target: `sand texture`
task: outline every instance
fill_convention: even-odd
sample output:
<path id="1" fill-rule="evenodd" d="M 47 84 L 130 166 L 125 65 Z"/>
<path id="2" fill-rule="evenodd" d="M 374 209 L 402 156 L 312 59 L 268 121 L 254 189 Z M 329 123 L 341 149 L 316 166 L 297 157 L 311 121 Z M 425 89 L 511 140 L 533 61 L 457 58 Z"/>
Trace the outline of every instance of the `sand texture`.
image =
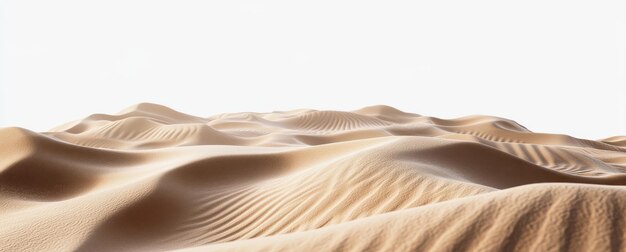
<path id="1" fill-rule="evenodd" d="M 0 128 L 0 251 L 321 251 L 626 251 L 626 136 L 592 141 L 556 134 L 534 133 L 512 120 L 488 116 L 470 116 L 454 119 L 442 119 L 403 112 L 388 106 L 373 106 L 350 112 L 336 111 L 300 110 L 266 113 L 234 113 L 203 117 L 188 115 L 160 105 L 143 103 L 133 106 L 114 115 L 98 114 L 39 133 L 20 128 Z"/>

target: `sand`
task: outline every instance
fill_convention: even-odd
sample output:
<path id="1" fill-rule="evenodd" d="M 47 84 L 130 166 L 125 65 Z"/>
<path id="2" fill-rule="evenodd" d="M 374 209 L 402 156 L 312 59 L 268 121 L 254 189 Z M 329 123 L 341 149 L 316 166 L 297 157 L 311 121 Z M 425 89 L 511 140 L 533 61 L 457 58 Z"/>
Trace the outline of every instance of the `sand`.
<path id="1" fill-rule="evenodd" d="M 534 133 L 512 120 L 488 116 L 471 116 L 455 119 L 444 119 L 403 112 L 388 106 L 374 106 L 348 112 L 336 111 L 298 110 L 267 113 L 229 113 L 205 118 L 189 115 L 155 104 L 138 104 L 113 115 L 98 114 L 39 133 L 20 128 L 0 128 L 0 251 L 9 251 L 317 251 L 613 251 L 626 250 L 626 137 L 614 137 L 596 141 L 580 139 L 565 135 Z"/>

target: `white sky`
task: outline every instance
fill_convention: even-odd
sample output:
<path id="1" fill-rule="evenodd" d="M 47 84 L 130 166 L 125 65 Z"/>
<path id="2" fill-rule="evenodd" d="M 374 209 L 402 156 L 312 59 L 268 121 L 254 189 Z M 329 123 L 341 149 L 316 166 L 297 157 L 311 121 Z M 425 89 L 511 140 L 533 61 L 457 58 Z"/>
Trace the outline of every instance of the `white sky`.
<path id="1" fill-rule="evenodd" d="M 513 119 L 534 131 L 560 133 L 591 139 L 626 134 L 626 1 L 587 0 L 578 1 L 357 1 L 61 1 L 0 0 L 0 126 L 18 126 L 40 131 L 94 113 L 114 113 L 132 104 L 145 101 L 163 104 L 186 113 L 202 116 L 225 112 L 286 110 L 300 108 L 350 110 L 373 104 L 387 104 L 406 111 L 445 118 L 474 114 L 487 114 Z"/>

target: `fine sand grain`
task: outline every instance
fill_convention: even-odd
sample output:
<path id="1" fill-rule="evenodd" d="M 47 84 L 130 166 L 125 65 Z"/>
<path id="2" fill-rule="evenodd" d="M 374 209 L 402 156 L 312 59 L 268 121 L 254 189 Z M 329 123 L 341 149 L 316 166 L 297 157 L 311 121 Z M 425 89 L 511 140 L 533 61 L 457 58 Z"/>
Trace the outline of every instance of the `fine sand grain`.
<path id="1" fill-rule="evenodd" d="M 155 251 L 168 250 L 201 251 L 619 251 L 626 251 L 626 137 L 619 136 L 593 141 L 555 134 L 534 133 L 512 120 L 488 116 L 471 116 L 449 120 L 403 112 L 388 106 L 373 106 L 350 112 L 334 111 L 298 110 L 267 113 L 236 113 L 215 115 L 207 118 L 188 115 L 157 104 L 138 104 L 113 115 L 98 114 L 39 133 L 20 128 L 0 128 L 0 251 Z"/>

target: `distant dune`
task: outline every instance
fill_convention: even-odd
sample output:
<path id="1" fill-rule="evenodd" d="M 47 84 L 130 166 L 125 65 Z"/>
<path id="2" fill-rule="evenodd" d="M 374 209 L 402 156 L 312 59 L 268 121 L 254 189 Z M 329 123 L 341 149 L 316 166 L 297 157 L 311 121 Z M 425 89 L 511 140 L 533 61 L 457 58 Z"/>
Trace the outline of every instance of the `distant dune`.
<path id="1" fill-rule="evenodd" d="M 534 133 L 512 120 L 488 116 L 471 116 L 455 119 L 443 119 L 404 112 L 388 106 L 373 106 L 350 112 L 307 110 L 221 114 L 206 118 L 188 115 L 157 104 L 138 104 L 113 115 L 98 114 L 39 133 L 20 128 L 0 128 L 0 251 L 153 251 L 172 250 L 195 251 L 588 251 L 626 251 L 626 137 L 620 136 L 595 141 L 554 134 Z"/>

